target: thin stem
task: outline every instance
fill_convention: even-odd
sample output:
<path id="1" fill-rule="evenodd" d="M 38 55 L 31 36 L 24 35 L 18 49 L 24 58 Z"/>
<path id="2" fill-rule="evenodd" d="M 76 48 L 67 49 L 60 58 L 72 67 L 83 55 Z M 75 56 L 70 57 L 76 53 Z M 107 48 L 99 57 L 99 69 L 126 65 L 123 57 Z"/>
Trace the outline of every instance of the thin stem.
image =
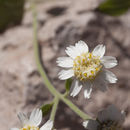
<path id="1" fill-rule="evenodd" d="M 66 99 L 67 97 L 69 94 L 70 93 L 66 91 L 63 95 Z"/>
<path id="2" fill-rule="evenodd" d="M 53 87 L 48 78 L 46 75 L 46 74 L 42 66 L 40 61 L 39 50 L 38 42 L 36 41 L 38 41 L 37 36 L 37 25 L 38 27 L 37 22 L 37 17 L 35 7 L 35 5 L 32 1 L 32 5 L 33 17 L 33 37 L 34 37 L 33 41 L 34 47 L 34 51 L 36 62 L 38 69 L 39 72 L 43 79 L 45 84 L 49 90 L 52 94 L 53 96 L 58 95 L 59 95 L 55 88 Z"/>
<path id="3" fill-rule="evenodd" d="M 78 107 L 69 100 L 66 98 L 62 96 L 60 97 L 63 102 L 68 106 L 70 107 L 68 108 L 70 108 L 78 115 L 84 120 L 87 120 L 92 118 L 89 116 L 78 108 Z"/>
<path id="4" fill-rule="evenodd" d="M 39 53 L 39 49 L 37 35 L 37 19 L 35 5 L 34 0 L 32 3 L 33 20 L 33 34 L 34 40 L 33 38 L 34 51 L 36 62 L 38 70 L 40 74 L 43 79 L 45 86 L 50 92 L 54 97 L 58 97 L 58 98 L 55 102 L 57 103 L 53 106 L 55 107 L 52 109 L 54 111 L 51 117 L 52 118 L 54 118 L 57 106 L 59 101 L 56 101 L 60 99 L 61 100 L 67 105 L 78 115 L 83 119 L 85 120 L 86 119 L 91 119 L 87 114 L 83 112 L 75 105 L 63 95 L 58 92 L 51 83 L 48 78 L 43 67 L 42 66 L 40 59 Z"/>
<path id="5" fill-rule="evenodd" d="M 51 113 L 50 118 L 50 120 L 54 121 L 55 119 L 56 112 L 59 102 L 59 98 L 57 97 L 55 97 L 54 102 Z"/>

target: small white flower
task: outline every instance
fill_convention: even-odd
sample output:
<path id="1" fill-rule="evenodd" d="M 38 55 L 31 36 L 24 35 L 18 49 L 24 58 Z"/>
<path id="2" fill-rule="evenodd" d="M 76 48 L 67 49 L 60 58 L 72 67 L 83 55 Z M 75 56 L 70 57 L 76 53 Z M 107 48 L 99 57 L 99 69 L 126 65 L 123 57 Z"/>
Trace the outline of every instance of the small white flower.
<path id="1" fill-rule="evenodd" d="M 101 45 L 96 46 L 92 52 L 90 52 L 86 43 L 82 41 L 79 41 L 79 42 L 74 45 L 76 46 L 71 46 L 67 47 L 65 51 L 69 57 L 59 57 L 57 60 L 57 62 L 58 66 L 66 68 L 60 72 L 59 73 L 59 78 L 62 80 L 64 80 L 74 77 L 74 80 L 72 84 L 71 91 L 71 96 L 76 96 L 80 91 L 83 86 L 85 90 L 84 93 L 84 97 L 86 98 L 90 98 L 90 95 L 92 91 L 92 88 L 93 86 L 98 88 L 102 91 L 106 91 L 108 86 L 107 87 L 108 83 L 116 83 L 117 79 L 115 75 L 111 72 L 105 69 L 106 68 L 111 68 L 117 65 L 117 61 L 115 57 L 109 56 L 104 56 L 105 52 L 105 46 Z"/>
<path id="2" fill-rule="evenodd" d="M 42 111 L 39 109 L 34 109 L 31 114 L 29 119 L 28 117 L 26 117 L 28 116 L 23 113 L 19 113 L 18 116 L 22 124 L 22 128 L 18 129 L 20 128 L 11 128 L 11 130 L 52 130 L 53 124 L 54 123 L 50 120 L 49 120 L 40 128 L 38 127 L 40 124 L 42 120 Z"/>
<path id="3" fill-rule="evenodd" d="M 110 105 L 107 109 L 104 110 L 99 112 L 96 120 L 91 120 L 83 122 L 83 126 L 89 130 L 123 130 L 121 126 L 123 123 L 125 119 L 125 114 L 124 112 L 120 112 L 114 105 Z"/>

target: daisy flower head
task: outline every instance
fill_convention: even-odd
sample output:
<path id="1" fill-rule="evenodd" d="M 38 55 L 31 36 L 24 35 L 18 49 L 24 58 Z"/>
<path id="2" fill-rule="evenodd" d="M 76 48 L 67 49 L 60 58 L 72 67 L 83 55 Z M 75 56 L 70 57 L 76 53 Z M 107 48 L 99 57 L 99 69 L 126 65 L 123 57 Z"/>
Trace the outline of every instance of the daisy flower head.
<path id="1" fill-rule="evenodd" d="M 22 122 L 22 128 L 11 128 L 11 130 L 52 130 L 53 124 L 54 123 L 50 120 L 48 120 L 40 129 L 39 126 L 42 120 L 42 111 L 39 109 L 34 109 L 31 113 L 30 117 L 28 119 L 27 115 L 23 114 L 25 113 L 19 113 L 18 115 L 18 119 L 19 117 L 21 124 Z"/>
<path id="2" fill-rule="evenodd" d="M 59 66 L 64 68 L 65 69 L 59 72 L 59 77 L 61 80 L 65 80 L 74 77 L 74 79 L 71 88 L 71 93 L 70 95 L 74 97 L 75 96 L 79 93 L 82 87 L 84 87 L 84 97 L 86 98 L 90 98 L 90 95 L 93 87 L 96 87 L 102 91 L 106 91 L 108 83 L 116 83 L 117 79 L 115 75 L 111 72 L 105 69 L 110 68 L 112 68 L 117 65 L 117 61 L 115 57 L 109 56 L 104 56 L 105 52 L 105 46 L 101 45 L 97 45 L 92 52 L 89 52 L 89 49 L 87 44 L 83 41 L 79 41 L 79 42 L 74 45 L 76 46 L 71 46 L 67 47 L 65 51 L 69 57 L 59 57 L 57 60 L 58 67 Z"/>
<path id="3" fill-rule="evenodd" d="M 122 127 L 122 125 L 125 119 L 125 115 L 124 111 L 120 112 L 114 105 L 110 105 L 110 106 L 102 111 L 99 112 L 96 120 L 91 120 L 83 122 L 83 126 L 86 128 L 88 129 L 86 130 L 123 130 Z"/>

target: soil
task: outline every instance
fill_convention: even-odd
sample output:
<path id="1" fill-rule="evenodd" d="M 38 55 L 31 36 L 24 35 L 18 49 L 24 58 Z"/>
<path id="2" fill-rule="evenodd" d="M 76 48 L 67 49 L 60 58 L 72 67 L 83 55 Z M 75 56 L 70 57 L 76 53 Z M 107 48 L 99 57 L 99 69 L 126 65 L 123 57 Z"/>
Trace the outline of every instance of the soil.
<path id="1" fill-rule="evenodd" d="M 96 7 L 100 4 L 101 0 L 65 0 L 67 1 L 60 0 L 56 0 L 52 1 L 51 0 L 43 2 L 39 1 L 37 4 L 38 30 L 38 39 L 41 51 L 41 58 L 46 71 L 48 76 L 53 84 L 54 84 L 58 91 L 63 92 L 65 91 L 64 82 L 59 80 L 57 75 L 60 69 L 56 64 L 56 58 L 60 56 L 65 56 L 65 47 L 70 45 L 74 45 L 78 40 L 84 40 L 92 50 L 97 44 L 104 44 L 106 47 L 106 55 L 109 55 L 117 57 L 119 63 L 118 66 L 111 70 L 113 72 L 117 75 L 118 79 L 117 84 L 109 85 L 109 90 L 105 93 L 96 90 L 92 93 L 92 97 L 88 100 L 83 98 L 83 91 L 75 98 L 70 97 L 70 101 L 71 100 L 83 110 L 87 113 L 96 118 L 98 111 L 106 107 L 110 104 L 114 104 L 121 110 L 125 110 L 126 114 L 126 118 L 123 124 L 123 130 L 130 130 L 130 83 L 129 79 L 130 75 L 130 50 L 130 13 L 129 11 L 125 14 L 119 17 L 113 17 L 106 15 L 100 13 L 95 11 Z M 53 97 L 46 88 L 37 70 L 34 54 L 33 45 L 32 13 L 29 7 L 29 3 L 26 3 L 24 16 L 21 24 L 17 26 L 8 28 L 4 33 L 0 34 L 0 96 L 0 129 L 5 130 L 15 127 L 21 127 L 16 114 L 20 111 L 27 113 L 32 111 L 32 109 L 40 106 L 45 103 L 50 101 Z M 64 104 L 61 102 L 59 106 L 58 111 L 56 116 L 55 127 L 59 130 L 85 130 L 82 126 L 82 120 Z"/>

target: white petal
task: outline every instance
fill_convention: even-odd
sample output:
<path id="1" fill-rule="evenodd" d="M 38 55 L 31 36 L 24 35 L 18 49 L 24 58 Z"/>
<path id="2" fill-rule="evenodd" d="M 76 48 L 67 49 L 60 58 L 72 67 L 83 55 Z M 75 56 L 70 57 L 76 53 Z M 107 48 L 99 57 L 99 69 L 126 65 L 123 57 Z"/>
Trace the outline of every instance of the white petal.
<path id="1" fill-rule="evenodd" d="M 28 119 L 27 115 L 23 114 L 25 113 L 20 112 L 18 115 L 19 120 L 21 121 L 22 125 L 24 125 L 28 124 Z"/>
<path id="2" fill-rule="evenodd" d="M 105 92 L 108 88 L 108 86 L 106 82 L 102 80 L 100 80 L 94 83 L 95 84 L 95 88 L 96 87 L 103 92 Z"/>
<path id="3" fill-rule="evenodd" d="M 83 126 L 89 130 L 97 130 L 98 129 L 98 125 L 99 125 L 97 121 L 95 120 L 91 120 L 83 122 Z"/>
<path id="4" fill-rule="evenodd" d="M 90 81 L 87 81 L 82 83 L 83 85 L 83 87 L 85 87 L 84 93 L 84 97 L 89 99 L 92 91 L 92 83 Z"/>
<path id="5" fill-rule="evenodd" d="M 49 120 L 39 129 L 42 130 L 52 130 L 53 125 L 53 121 Z"/>
<path id="6" fill-rule="evenodd" d="M 89 91 L 86 89 L 84 91 L 84 97 L 89 99 L 92 91 L 92 87 Z"/>
<path id="7" fill-rule="evenodd" d="M 109 56 L 103 56 L 105 57 L 101 58 L 101 61 L 105 68 L 112 68 L 117 65 L 117 61 L 115 57 Z"/>
<path id="8" fill-rule="evenodd" d="M 58 75 L 59 75 L 59 79 L 64 80 L 65 80 L 74 76 L 74 71 L 71 69 L 67 70 L 64 70 L 60 71 Z"/>
<path id="9" fill-rule="evenodd" d="M 73 60 L 69 57 L 59 57 L 57 60 L 57 62 L 58 66 L 68 68 L 73 67 Z"/>
<path id="10" fill-rule="evenodd" d="M 82 86 L 78 80 L 74 80 L 71 87 L 71 91 L 72 91 L 70 95 L 70 96 L 75 97 L 81 90 Z"/>
<path id="11" fill-rule="evenodd" d="M 75 58 L 79 55 L 80 55 L 80 53 L 75 46 L 70 46 L 68 47 L 67 47 L 65 51 L 67 54 L 69 56 L 74 59 Z"/>
<path id="12" fill-rule="evenodd" d="M 124 120 L 124 113 L 123 116 L 119 109 L 117 109 L 114 105 L 110 105 L 107 109 L 108 114 L 109 112 L 109 117 L 108 118 L 114 121 L 120 122 Z"/>
<path id="13" fill-rule="evenodd" d="M 75 45 L 77 49 L 80 53 L 80 54 L 88 52 L 88 46 L 85 42 L 80 40 L 81 41 L 77 41 L 79 42 L 75 44 L 77 45 Z"/>
<path id="14" fill-rule="evenodd" d="M 84 121 L 83 124 L 84 127 L 86 128 L 88 124 L 89 121 Z"/>
<path id="15" fill-rule="evenodd" d="M 120 122 L 124 122 L 125 121 L 126 113 L 123 109 L 121 112 L 121 117 Z"/>
<path id="16" fill-rule="evenodd" d="M 93 82 L 94 86 L 98 88 L 99 89 L 104 92 L 108 89 L 108 85 L 106 79 L 105 72 L 103 70 L 102 73 L 101 71 Z"/>
<path id="17" fill-rule="evenodd" d="M 21 130 L 18 128 L 12 128 L 9 130 Z"/>
<path id="18" fill-rule="evenodd" d="M 114 73 L 110 72 L 112 71 L 105 70 L 106 74 L 105 72 L 106 78 L 106 80 L 111 83 L 116 83 L 117 82 L 117 78 Z"/>
<path id="19" fill-rule="evenodd" d="M 40 125 L 40 124 L 42 120 L 42 111 L 39 109 L 34 109 L 31 114 L 30 117 L 29 121 L 30 125 L 32 125 L 36 126 Z"/>
<path id="20" fill-rule="evenodd" d="M 124 119 L 124 115 L 123 117 L 121 113 L 114 105 L 110 105 L 110 106 L 102 111 L 101 110 L 98 114 L 98 117 L 99 121 L 103 122 L 104 121 L 108 120 L 115 121 L 119 123 Z"/>
<path id="21" fill-rule="evenodd" d="M 101 58 L 104 56 L 105 52 L 105 46 L 101 45 L 97 45 L 94 49 L 92 53 L 94 56 L 99 56 Z"/>

